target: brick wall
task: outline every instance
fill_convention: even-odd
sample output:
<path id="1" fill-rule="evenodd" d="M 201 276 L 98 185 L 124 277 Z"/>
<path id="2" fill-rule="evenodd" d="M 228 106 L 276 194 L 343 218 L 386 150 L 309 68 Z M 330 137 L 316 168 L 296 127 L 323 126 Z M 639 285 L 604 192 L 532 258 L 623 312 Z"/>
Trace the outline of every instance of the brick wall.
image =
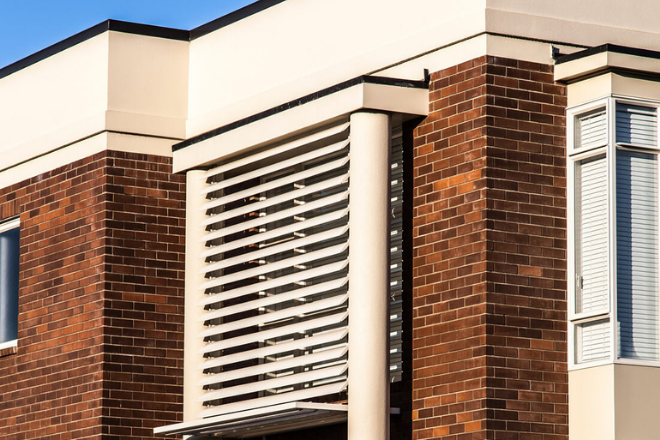
<path id="1" fill-rule="evenodd" d="M 431 75 L 431 113 L 414 131 L 413 327 L 413 438 L 534 440 L 565 440 L 567 436 L 565 178 L 565 89 L 553 83 L 552 67 L 501 58 L 483 57 Z"/>
<path id="2" fill-rule="evenodd" d="M 104 152 L 0 190 L 0 220 L 20 214 L 21 239 L 18 346 L 16 353 L 0 357 L 0 437 L 4 439 L 152 439 L 151 428 L 181 419 L 183 295 L 184 178 L 171 173 L 170 159 L 158 157 L 114 152 Z"/>

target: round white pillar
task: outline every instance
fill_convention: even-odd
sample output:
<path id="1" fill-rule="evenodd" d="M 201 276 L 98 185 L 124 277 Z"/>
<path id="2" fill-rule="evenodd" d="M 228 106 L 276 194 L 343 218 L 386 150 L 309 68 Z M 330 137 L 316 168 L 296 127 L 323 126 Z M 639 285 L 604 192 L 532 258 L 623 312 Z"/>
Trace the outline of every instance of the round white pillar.
<path id="1" fill-rule="evenodd" d="M 350 157 L 350 239 L 349 262 L 349 342 L 348 409 L 348 440 L 389 440 L 389 267 L 390 245 L 390 149 L 391 135 L 390 118 L 389 114 L 364 111 L 351 114 Z"/>

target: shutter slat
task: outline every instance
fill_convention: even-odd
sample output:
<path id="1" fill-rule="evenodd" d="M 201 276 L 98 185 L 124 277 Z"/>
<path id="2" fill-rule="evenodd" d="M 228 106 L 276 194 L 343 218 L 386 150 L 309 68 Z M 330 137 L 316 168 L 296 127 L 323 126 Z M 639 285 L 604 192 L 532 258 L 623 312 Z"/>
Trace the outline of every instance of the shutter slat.
<path id="1" fill-rule="evenodd" d="M 246 256 L 253 260 L 261 259 L 274 254 L 281 253 L 295 249 L 300 248 L 342 236 L 348 232 L 348 225 L 305 237 L 287 241 L 287 242 L 265 248 L 242 255 L 231 258 L 224 259 L 218 262 L 212 264 L 208 264 L 200 273 L 207 273 L 215 271 L 238 264 L 245 262 Z"/>
<path id="2" fill-rule="evenodd" d="M 252 383 L 230 387 L 215 391 L 209 391 L 197 400 L 204 402 L 270 389 L 274 389 L 291 385 L 318 380 L 324 378 L 338 376 L 342 374 L 347 370 L 348 366 L 344 364 L 337 366 L 316 370 L 290 375 L 274 379 L 257 381 Z"/>
<path id="3" fill-rule="evenodd" d="M 210 241 L 222 238 L 248 229 L 257 228 L 266 224 L 302 214 L 314 210 L 346 200 L 348 197 L 348 191 L 346 191 L 326 197 L 301 205 L 261 217 L 241 223 L 223 228 L 206 235 L 203 238 L 204 241 Z"/>
<path id="4" fill-rule="evenodd" d="M 210 353 L 217 351 L 261 341 L 275 338 L 290 334 L 298 333 L 342 323 L 347 317 L 347 312 L 341 312 L 335 314 L 323 317 L 269 330 L 252 333 L 246 335 L 209 343 L 200 350 L 200 354 Z"/>
<path id="5" fill-rule="evenodd" d="M 206 172 L 203 178 L 207 179 L 243 166 L 249 165 L 303 146 L 344 132 L 348 129 L 349 124 L 348 123 L 330 128 L 314 134 L 274 148 L 269 149 L 259 153 L 251 155 L 242 159 L 234 160 L 228 163 L 214 168 Z"/>
<path id="6" fill-rule="evenodd" d="M 333 344 L 337 343 L 346 337 L 348 328 L 344 327 L 338 329 L 316 333 L 312 336 L 294 340 L 295 341 L 284 342 L 234 354 L 226 355 L 208 360 L 200 365 L 197 369 L 206 370 L 219 367 L 230 364 L 252 360 L 289 352 L 296 350 L 301 350 L 325 344 Z"/>
<path id="7" fill-rule="evenodd" d="M 320 149 L 314 150 L 308 153 L 297 156 L 291 159 L 285 160 L 266 167 L 260 168 L 252 172 L 244 173 L 232 178 L 226 179 L 208 186 L 203 193 L 206 194 L 213 192 L 256 178 L 266 175 L 290 166 L 300 164 L 307 161 L 319 158 L 332 153 L 342 150 L 348 146 L 349 141 L 345 140 Z"/>
<path id="8" fill-rule="evenodd" d="M 223 276 L 215 278 L 203 284 L 199 288 L 203 290 L 224 285 L 230 283 L 262 275 L 289 267 L 300 265 L 316 260 L 322 259 L 342 253 L 348 249 L 348 243 L 344 243 L 337 245 L 328 247 L 321 250 L 304 254 L 273 263 L 264 264 L 260 266 Z"/>
<path id="9" fill-rule="evenodd" d="M 294 367 L 301 365 L 299 364 L 312 365 L 318 363 L 340 358 L 346 354 L 348 350 L 347 346 L 341 347 L 309 354 L 295 358 L 291 358 L 240 369 L 236 370 L 232 370 L 207 377 L 199 382 L 197 386 L 202 386 L 215 384 L 238 379 L 272 372 L 285 370 Z"/>
<path id="10" fill-rule="evenodd" d="M 321 293 L 331 291 L 343 287 L 347 282 L 349 278 L 345 277 L 336 280 L 307 287 L 301 289 L 297 289 L 284 293 L 267 297 L 233 306 L 228 306 L 202 314 L 198 320 L 205 321 L 231 315 L 249 310 L 253 310 L 264 307 L 304 298 Z"/>
<path id="11" fill-rule="evenodd" d="M 202 226 L 206 226 L 235 217 L 248 214 L 286 202 L 312 194 L 316 192 L 321 192 L 340 185 L 348 181 L 348 172 L 346 174 L 336 177 L 296 190 L 258 202 L 245 205 L 235 209 L 228 210 L 218 214 L 212 215 L 206 220 L 202 222 Z"/>
<path id="12" fill-rule="evenodd" d="M 289 275 L 250 285 L 211 295 L 200 302 L 200 306 L 205 306 L 266 290 L 277 288 L 286 285 L 304 281 L 319 276 L 335 273 L 346 268 L 348 262 L 344 260 L 339 262 L 325 265 L 312 269 L 302 271 Z"/>
<path id="13" fill-rule="evenodd" d="M 202 253 L 202 258 L 205 258 L 222 253 L 228 252 L 242 247 L 246 247 L 261 241 L 264 242 L 283 235 L 289 234 L 320 225 L 338 220 L 348 215 L 348 209 L 343 209 L 331 213 L 318 216 L 306 220 L 293 223 L 287 226 L 256 234 L 242 239 L 229 242 L 222 245 L 212 247 L 208 250 Z"/>
<path id="14" fill-rule="evenodd" d="M 280 394 L 233 403 L 212 407 L 203 411 L 198 414 L 198 418 L 203 418 L 210 417 L 222 414 L 232 413 L 289 402 L 306 400 L 321 396 L 339 393 L 345 389 L 347 384 L 345 380 L 340 382 L 329 385 L 301 390 L 288 393 Z"/>
<path id="15" fill-rule="evenodd" d="M 344 294 L 336 297 L 315 301 L 315 302 L 295 307 L 291 307 L 274 312 L 262 314 L 256 316 L 211 327 L 201 332 L 199 337 L 208 337 L 234 331 L 242 328 L 246 328 L 297 316 L 301 316 L 325 309 L 334 308 L 339 306 L 346 302 L 348 298 L 348 294 Z"/>

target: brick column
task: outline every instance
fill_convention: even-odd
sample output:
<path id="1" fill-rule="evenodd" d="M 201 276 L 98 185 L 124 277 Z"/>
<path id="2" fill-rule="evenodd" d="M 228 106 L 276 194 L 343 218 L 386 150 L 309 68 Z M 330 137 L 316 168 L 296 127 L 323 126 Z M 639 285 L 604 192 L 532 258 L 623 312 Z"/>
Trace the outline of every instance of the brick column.
<path id="1" fill-rule="evenodd" d="M 563 440 L 567 438 L 565 176 L 565 89 L 553 83 L 552 67 L 513 60 L 483 57 L 431 75 L 431 115 L 415 129 L 414 167 L 413 416 L 413 438 L 544 440 Z"/>
<path id="2" fill-rule="evenodd" d="M 183 344 L 183 255 L 185 186 L 183 176 L 171 174 L 171 158 L 106 151 L 0 190 L 0 220 L 20 215 L 20 257 L 18 346 L 16 352 L 0 353 L 0 437 L 4 440 L 122 439 L 133 440 L 154 439 L 152 428 L 181 419 Z"/>

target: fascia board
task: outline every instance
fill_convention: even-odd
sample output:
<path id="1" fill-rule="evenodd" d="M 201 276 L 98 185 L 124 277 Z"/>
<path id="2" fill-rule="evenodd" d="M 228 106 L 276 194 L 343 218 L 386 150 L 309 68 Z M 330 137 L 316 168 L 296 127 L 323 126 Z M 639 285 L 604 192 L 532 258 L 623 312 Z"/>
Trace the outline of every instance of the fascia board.
<path id="1" fill-rule="evenodd" d="M 204 167 L 230 157 L 330 123 L 348 117 L 351 113 L 361 110 L 370 110 L 424 116 L 428 115 L 429 103 L 429 94 L 427 89 L 411 88 L 378 84 L 362 83 L 257 121 L 188 146 L 174 152 L 174 172 L 180 172 L 199 167 Z"/>
<path id="2" fill-rule="evenodd" d="M 558 64 L 555 67 L 555 80 L 563 82 L 572 82 L 592 75 L 599 72 L 604 72 L 619 69 L 629 71 L 633 71 L 654 74 L 660 74 L 660 59 L 650 58 L 642 56 L 612 52 L 602 52 L 593 55 Z"/>

